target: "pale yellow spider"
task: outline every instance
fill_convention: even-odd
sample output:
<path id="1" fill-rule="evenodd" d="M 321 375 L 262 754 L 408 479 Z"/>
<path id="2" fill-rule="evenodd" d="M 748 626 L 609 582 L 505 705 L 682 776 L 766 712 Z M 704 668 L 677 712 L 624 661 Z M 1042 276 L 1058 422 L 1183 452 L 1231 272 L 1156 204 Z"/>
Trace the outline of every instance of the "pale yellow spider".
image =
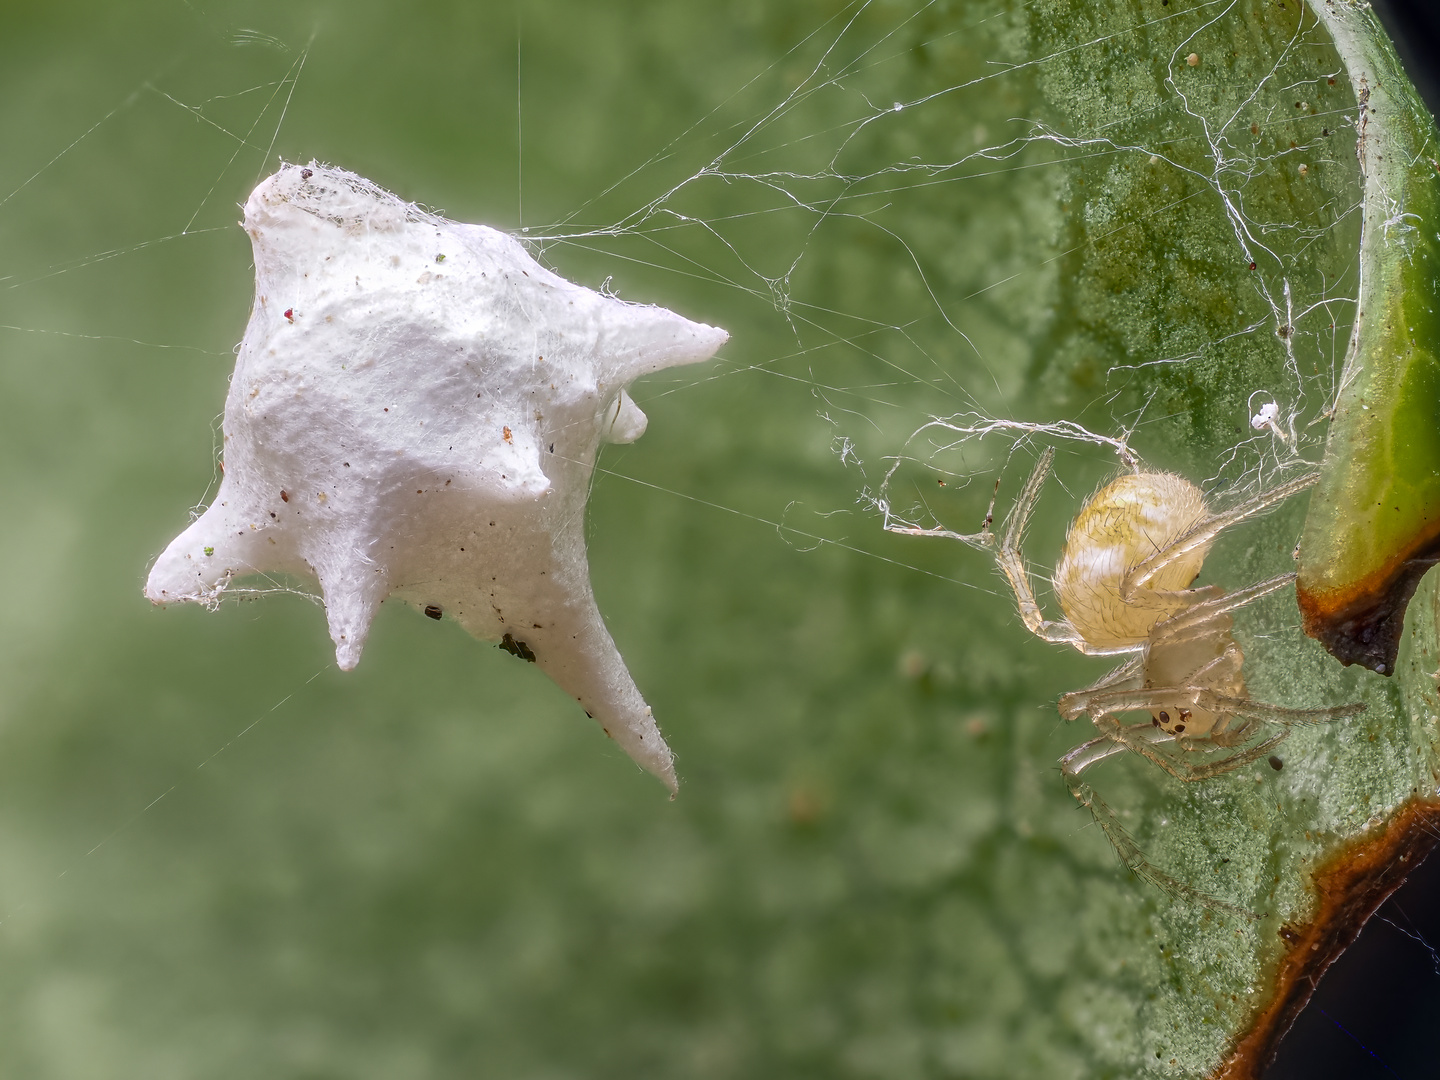
<path id="1" fill-rule="evenodd" d="M 1086 715 L 1101 733 L 1061 758 L 1062 773 L 1073 796 L 1088 808 L 1128 869 L 1166 891 L 1247 915 L 1166 875 L 1151 864 L 1112 811 L 1081 777 L 1086 768 L 1124 751 L 1134 751 L 1182 781 L 1205 780 L 1262 758 L 1287 737 L 1292 725 L 1337 720 L 1363 711 L 1363 703 L 1320 709 L 1295 709 L 1253 701 L 1247 694 L 1242 673 L 1243 656 L 1232 635 L 1234 611 L 1291 585 L 1296 575 L 1288 572 L 1228 594 L 1216 585 L 1190 589 L 1216 536 L 1227 528 L 1263 512 L 1316 482 L 1313 471 L 1262 493 L 1223 513 L 1210 513 L 1199 488 L 1178 475 L 1143 471 L 1121 476 L 1091 496 L 1072 523 L 1052 582 L 1066 619 L 1047 620 L 1036 600 L 1021 550 L 1021 540 L 1054 456 L 1047 448 L 1024 487 L 998 539 L 987 529 L 976 537 L 942 530 L 902 529 L 913 535 L 943 535 L 992 549 L 1012 589 L 1025 627 L 1045 641 L 1067 644 L 1088 655 L 1127 656 L 1126 661 L 1090 687 L 1061 696 L 1058 711 L 1067 722 Z M 1150 712 L 1150 720 L 1126 725 L 1118 715 L 1135 711 Z"/>

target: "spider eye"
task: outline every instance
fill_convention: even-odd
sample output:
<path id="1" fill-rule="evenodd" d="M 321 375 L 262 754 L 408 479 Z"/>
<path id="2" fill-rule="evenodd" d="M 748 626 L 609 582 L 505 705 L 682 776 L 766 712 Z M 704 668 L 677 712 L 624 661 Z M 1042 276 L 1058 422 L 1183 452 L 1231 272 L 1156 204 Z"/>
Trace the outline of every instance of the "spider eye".
<path id="1" fill-rule="evenodd" d="M 1165 711 L 1161 711 L 1158 715 L 1159 720 L 1163 723 L 1169 723 L 1170 719 L 1169 713 Z"/>
<path id="2" fill-rule="evenodd" d="M 1183 734 L 1185 730 L 1185 724 L 1176 724 L 1173 730 L 1176 734 Z"/>

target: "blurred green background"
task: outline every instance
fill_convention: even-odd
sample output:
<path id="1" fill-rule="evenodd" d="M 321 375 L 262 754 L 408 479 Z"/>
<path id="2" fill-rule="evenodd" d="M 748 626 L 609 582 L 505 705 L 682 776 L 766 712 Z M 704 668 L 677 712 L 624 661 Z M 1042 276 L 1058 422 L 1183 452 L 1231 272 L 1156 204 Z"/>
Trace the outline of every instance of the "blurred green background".
<path id="1" fill-rule="evenodd" d="M 1053 699 L 1101 674 L 1099 665 L 1026 636 L 987 558 L 959 546 L 887 535 L 859 499 L 930 413 L 1069 416 L 1112 435 L 1162 385 L 1135 445 L 1161 466 L 1210 469 L 1255 384 L 1204 318 L 1234 307 L 1210 252 L 1228 243 L 1200 184 L 1151 170 L 1120 191 L 1088 152 L 1035 142 L 930 171 L 1025 134 L 1056 98 L 1079 101 L 1099 87 L 1077 67 L 1026 63 L 1096 33 L 1046 21 L 1061 5 L 527 0 L 523 3 L 6 3 L 0 9 L 0 500 L 0 1075 L 36 1077 L 854 1077 L 1127 1075 L 1176 1051 L 1136 1027 L 1171 959 L 1133 941 L 1168 904 L 1119 872 L 1109 847 L 1065 792 L 1053 761 L 1083 736 L 1059 725 Z M 252 290 L 238 206 L 277 158 L 331 161 L 458 219 L 528 232 L 560 274 L 730 329 L 720 361 L 638 384 L 648 435 L 602 455 L 588 514 L 594 588 L 619 646 L 677 755 L 682 795 L 673 803 L 536 670 L 414 611 L 386 604 L 357 671 L 337 672 L 321 609 L 296 594 L 161 612 L 140 598 L 147 567 L 215 481 L 219 415 Z M 1315 264 L 1309 287 L 1343 293 L 1354 241 L 1354 170 L 1316 178 L 1278 211 Z M 897 498 L 969 531 L 980 523 L 1005 446 L 973 451 L 963 470 L 919 470 Z M 1071 448 L 1034 525 L 1036 563 L 1052 564 L 1075 499 L 1113 467 L 1113 456 Z M 1238 556 L 1239 576 L 1284 570 L 1300 518 L 1287 510 Z M 1167 790 L 1144 763 L 1115 762 L 1105 790 L 1118 805 Z M 1194 366 L 1136 383 L 1105 368 L 1143 346 L 1149 359 L 1194 353 Z M 1303 347 L 1334 363 L 1349 331 L 1344 303 Z M 1132 120 L 1149 108 L 1139 81 L 1119 88 Z M 1095 237 L 1077 257 L 1071 209 Z M 1127 233 L 1127 197 L 1151 207 Z M 1137 27 L 1152 6 L 1115 5 Z M 1263 625 L 1294 636 L 1288 609 Z M 1029 459 L 1004 473 L 1013 494 Z"/>

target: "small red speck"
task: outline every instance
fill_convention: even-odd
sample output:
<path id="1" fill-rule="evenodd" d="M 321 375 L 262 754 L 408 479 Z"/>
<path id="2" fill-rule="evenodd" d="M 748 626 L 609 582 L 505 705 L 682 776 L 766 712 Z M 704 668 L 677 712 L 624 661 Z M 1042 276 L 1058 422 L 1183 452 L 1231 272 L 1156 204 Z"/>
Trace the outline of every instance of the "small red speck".
<path id="1" fill-rule="evenodd" d="M 294 318 L 293 308 L 287 308 L 283 314 L 286 319 L 293 324 Z"/>
<path id="2" fill-rule="evenodd" d="M 301 170 L 301 177 L 302 181 L 308 181 L 313 175 L 312 170 L 306 168 Z"/>
<path id="3" fill-rule="evenodd" d="M 282 502 L 288 503 L 289 499 L 288 493 L 284 490 L 281 490 L 280 495 Z"/>
<path id="4" fill-rule="evenodd" d="M 506 443 L 512 443 L 513 441 L 511 429 L 506 425 L 503 429 L 503 438 Z"/>
<path id="5" fill-rule="evenodd" d="M 1252 271 L 1256 270 L 1256 263 L 1252 261 L 1249 264 L 1249 269 Z"/>

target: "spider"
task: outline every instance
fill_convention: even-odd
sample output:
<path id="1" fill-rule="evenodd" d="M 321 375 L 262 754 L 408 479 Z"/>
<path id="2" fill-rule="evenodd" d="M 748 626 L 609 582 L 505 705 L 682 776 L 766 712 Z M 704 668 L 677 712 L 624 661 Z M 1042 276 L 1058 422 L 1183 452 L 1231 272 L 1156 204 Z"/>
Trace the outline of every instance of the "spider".
<path id="1" fill-rule="evenodd" d="M 1209 779 L 1263 758 L 1288 736 L 1293 725 L 1339 720 L 1362 712 L 1364 704 L 1298 710 L 1251 700 L 1242 675 L 1243 656 L 1232 635 L 1234 611 L 1291 585 L 1296 575 L 1287 572 L 1230 593 L 1214 585 L 1190 589 L 1214 540 L 1224 529 L 1262 513 L 1315 483 L 1317 473 L 1302 475 L 1220 513 L 1210 512 L 1198 487 L 1172 473 L 1138 471 L 1120 477 L 1093 494 L 1072 523 L 1052 581 L 1065 619 L 1046 620 L 1034 594 L 1020 544 L 1053 460 L 1054 449 L 1045 450 L 996 538 L 988 527 L 977 536 L 913 528 L 898 530 L 914 535 L 943 535 L 991 549 L 1014 593 L 1021 619 L 1030 632 L 1045 641 L 1070 645 L 1086 655 L 1127 657 L 1122 664 L 1087 688 L 1062 695 L 1057 706 L 1066 722 L 1087 716 L 1100 734 L 1061 757 L 1061 772 L 1072 795 L 1089 810 L 1127 868 L 1166 892 L 1253 917 L 1182 883 L 1152 865 L 1112 811 L 1082 777 L 1089 767 L 1127 750 L 1135 752 L 1184 782 Z M 1149 720 L 1125 724 L 1120 714 L 1148 711 Z"/>

